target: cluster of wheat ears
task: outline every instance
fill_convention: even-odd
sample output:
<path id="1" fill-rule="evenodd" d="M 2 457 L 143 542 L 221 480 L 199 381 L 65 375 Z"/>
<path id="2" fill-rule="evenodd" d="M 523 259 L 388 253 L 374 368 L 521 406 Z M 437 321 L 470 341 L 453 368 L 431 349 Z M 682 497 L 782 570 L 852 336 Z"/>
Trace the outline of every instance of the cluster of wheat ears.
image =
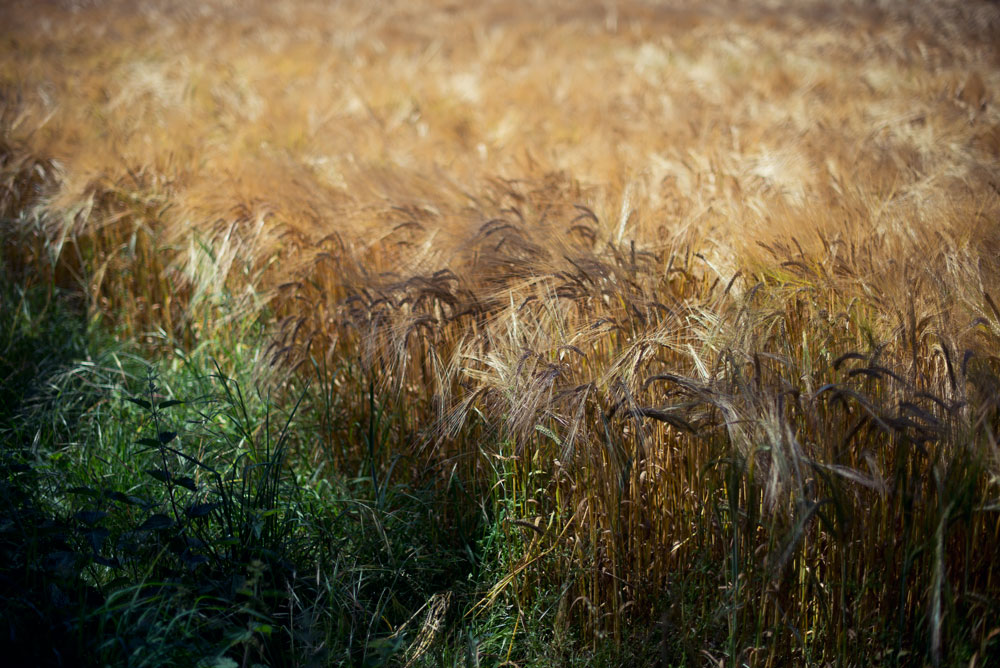
<path id="1" fill-rule="evenodd" d="M 402 406 L 374 466 L 395 475 L 462 477 L 516 549 L 474 613 L 502 601 L 527 606 L 538 592 L 558 591 L 550 621 L 592 639 L 621 638 L 627 620 L 657 617 L 664 634 L 699 632 L 704 644 L 684 649 L 702 661 L 718 637 L 744 662 L 791 655 L 821 660 L 871 647 L 943 658 L 983 656 L 1000 624 L 1000 121 L 1000 16 L 996 4 L 916 2 L 487 2 L 472 7 L 444 2 L 72 2 L 4 3 L 0 48 L 0 192 L 6 261 L 83 292 L 92 313 L 125 336 L 184 348 L 206 337 L 236 336 L 248 316 L 265 319 L 271 336 L 263 362 L 277 382 L 348 364 L 358 372 L 332 379 L 329 392 Z M 334 438 L 300 446 L 302 462 L 338 467 L 373 454 Z"/>

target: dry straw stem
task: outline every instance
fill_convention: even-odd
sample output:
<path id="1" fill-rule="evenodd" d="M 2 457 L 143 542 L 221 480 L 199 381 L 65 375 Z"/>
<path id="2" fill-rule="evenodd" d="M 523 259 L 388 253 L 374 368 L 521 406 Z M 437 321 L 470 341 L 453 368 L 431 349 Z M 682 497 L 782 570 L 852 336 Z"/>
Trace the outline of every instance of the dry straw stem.
<path id="1" fill-rule="evenodd" d="M 775 656 L 826 660 L 837 652 L 870 650 L 858 637 L 896 638 L 897 648 L 944 662 L 956 643 L 985 648 L 987 626 L 957 622 L 996 610 L 998 528 L 992 512 L 997 497 L 1000 369 L 1000 125 L 997 6 L 986 2 L 620 2 L 264 2 L 11 2 L 2 11 L 0 198 L 5 236 L 40 239 L 47 256 L 22 242 L 24 263 L 52 261 L 58 281 L 82 283 L 94 310 L 136 337 L 157 327 L 189 344 L 265 309 L 274 337 L 268 362 L 305 373 L 307 358 L 360 365 L 355 381 L 406 399 L 397 435 L 419 433 L 413 465 L 462 470 L 527 517 L 551 517 L 552 528 L 510 563 L 504 583 L 519 597 L 554 583 L 567 599 L 558 619 L 581 623 L 588 639 L 621 634 L 623 614 L 643 617 L 666 601 L 711 650 L 721 634 L 746 661 L 767 641 Z M 725 612 L 684 607 L 682 587 L 707 593 Z M 727 566 L 719 576 L 689 570 L 699 558 Z"/>

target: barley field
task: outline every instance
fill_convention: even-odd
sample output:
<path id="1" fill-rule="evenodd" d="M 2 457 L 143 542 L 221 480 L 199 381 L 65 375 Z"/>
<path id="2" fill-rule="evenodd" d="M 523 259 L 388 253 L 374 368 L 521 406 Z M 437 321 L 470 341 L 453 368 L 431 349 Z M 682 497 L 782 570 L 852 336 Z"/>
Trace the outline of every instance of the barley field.
<path id="1" fill-rule="evenodd" d="M 340 665 L 985 666 L 1000 659 L 1000 9 L 995 2 L 817 0 L 583 1 L 9 0 L 0 6 L 0 184 L 4 514 L 0 587 L 6 637 L 26 665 Z"/>

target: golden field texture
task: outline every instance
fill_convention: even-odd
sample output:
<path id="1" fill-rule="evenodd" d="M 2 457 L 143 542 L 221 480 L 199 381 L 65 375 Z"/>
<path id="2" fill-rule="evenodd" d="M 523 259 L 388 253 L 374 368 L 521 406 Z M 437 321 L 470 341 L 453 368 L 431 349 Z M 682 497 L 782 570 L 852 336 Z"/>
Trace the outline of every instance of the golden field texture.
<path id="1" fill-rule="evenodd" d="M 347 365 L 328 392 L 401 407 L 377 456 L 332 430 L 324 443 L 300 443 L 302 461 L 336 470 L 370 454 L 381 475 L 462 479 L 513 548 L 469 616 L 513 608 L 511 638 L 536 622 L 591 643 L 624 638 L 630 620 L 657 622 L 666 662 L 740 661 L 752 665 L 837 662 L 984 662 L 1000 622 L 1000 105 L 1000 9 L 987 2 L 384 2 L 7 2 L 0 11 L 0 203 L 7 263 L 83 290 L 91 312 L 128 337 L 191 347 L 204 337 L 228 336 L 248 316 L 265 319 L 272 337 L 265 364 L 286 379 Z M 546 591 L 555 602 L 534 622 L 520 617 Z"/>

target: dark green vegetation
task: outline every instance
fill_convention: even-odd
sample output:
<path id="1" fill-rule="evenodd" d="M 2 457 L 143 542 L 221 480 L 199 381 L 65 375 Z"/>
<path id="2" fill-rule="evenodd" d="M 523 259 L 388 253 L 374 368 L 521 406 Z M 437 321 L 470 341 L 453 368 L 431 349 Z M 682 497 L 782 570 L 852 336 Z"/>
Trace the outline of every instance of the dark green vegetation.
<path id="1" fill-rule="evenodd" d="M 433 593 L 462 585 L 473 567 L 472 556 L 434 519 L 432 500 L 424 489 L 386 481 L 376 489 L 365 465 L 356 475 L 313 475 L 288 464 L 289 452 L 316 435 L 316 411 L 295 413 L 302 402 L 316 398 L 307 390 L 291 389 L 281 413 L 246 378 L 247 360 L 230 350 L 208 362 L 208 350 L 176 356 L 156 369 L 112 341 L 89 332 L 69 296 L 13 282 L 3 277 L 4 380 L 2 513 L 0 517 L 0 577 L 5 659 L 9 665 L 268 665 L 379 665 L 406 649 L 407 634 L 397 632 Z M 343 413 L 335 427 L 358 437 L 389 415 L 377 415 L 359 424 Z"/>

